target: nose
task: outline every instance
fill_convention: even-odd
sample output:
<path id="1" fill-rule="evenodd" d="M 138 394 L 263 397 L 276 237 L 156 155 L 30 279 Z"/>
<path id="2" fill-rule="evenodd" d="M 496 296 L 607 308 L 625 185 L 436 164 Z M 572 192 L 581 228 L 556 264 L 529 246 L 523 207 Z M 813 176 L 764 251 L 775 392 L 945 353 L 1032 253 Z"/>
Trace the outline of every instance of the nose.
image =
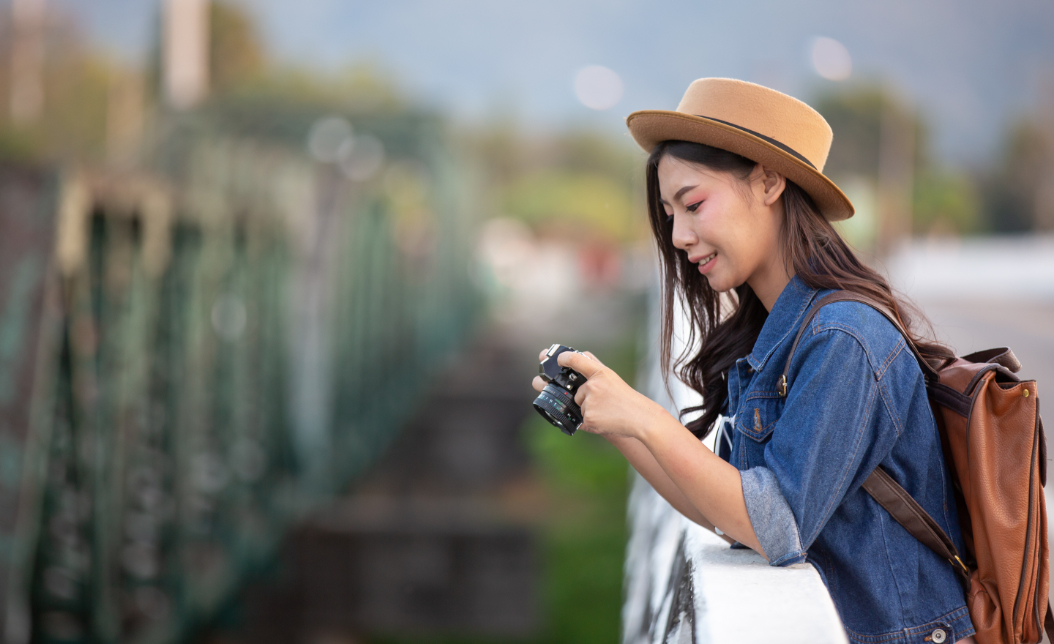
<path id="1" fill-rule="evenodd" d="M 671 238 L 673 244 L 677 249 L 686 250 L 698 242 L 698 237 L 690 227 L 689 217 L 683 216 L 674 216 L 673 227 Z"/>

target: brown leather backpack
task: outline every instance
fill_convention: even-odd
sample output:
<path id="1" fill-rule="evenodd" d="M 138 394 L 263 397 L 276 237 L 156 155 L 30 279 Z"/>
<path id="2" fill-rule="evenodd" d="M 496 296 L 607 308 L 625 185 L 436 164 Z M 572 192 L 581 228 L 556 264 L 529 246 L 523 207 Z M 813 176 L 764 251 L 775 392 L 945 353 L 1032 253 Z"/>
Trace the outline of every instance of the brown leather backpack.
<path id="1" fill-rule="evenodd" d="M 790 364 L 802 334 L 821 306 L 838 301 L 857 301 L 878 310 L 898 328 L 921 366 L 941 438 L 946 463 L 951 471 L 966 554 L 961 557 L 952 541 L 929 514 L 880 466 L 864 481 L 863 488 L 916 538 L 951 563 L 961 577 L 978 644 L 1041 642 L 1044 628 L 1054 642 L 1054 621 L 1048 599 L 1048 546 L 1044 488 L 1046 476 L 1046 448 L 1035 381 L 1022 381 L 1015 375 L 1021 364 L 1008 348 L 991 349 L 960 357 L 935 367 L 922 357 L 897 320 L 883 305 L 858 294 L 841 291 L 822 297 L 807 313 L 792 346 L 779 386 L 781 396 L 786 396 Z"/>

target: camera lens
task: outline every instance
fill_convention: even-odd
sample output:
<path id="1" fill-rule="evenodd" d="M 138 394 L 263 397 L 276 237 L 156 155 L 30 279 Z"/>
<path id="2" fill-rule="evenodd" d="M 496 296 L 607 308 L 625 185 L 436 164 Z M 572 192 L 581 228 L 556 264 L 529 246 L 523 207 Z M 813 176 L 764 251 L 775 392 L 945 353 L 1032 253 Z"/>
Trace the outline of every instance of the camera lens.
<path id="1" fill-rule="evenodd" d="M 549 382 L 533 403 L 535 409 L 548 421 L 559 428 L 567 435 L 573 435 L 582 422 L 582 416 L 581 409 L 574 400 L 574 395 L 555 384 Z"/>

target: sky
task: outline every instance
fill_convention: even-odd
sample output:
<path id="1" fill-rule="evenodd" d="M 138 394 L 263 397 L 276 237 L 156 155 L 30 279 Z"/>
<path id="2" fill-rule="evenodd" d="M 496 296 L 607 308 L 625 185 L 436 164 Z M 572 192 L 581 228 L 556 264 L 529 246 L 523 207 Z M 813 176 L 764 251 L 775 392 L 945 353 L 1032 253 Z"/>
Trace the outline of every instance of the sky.
<path id="1" fill-rule="evenodd" d="M 674 109 L 689 82 L 703 76 L 725 76 L 763 83 L 807 101 L 838 85 L 817 75 L 811 60 L 811 46 L 817 37 L 832 38 L 844 44 L 852 59 L 852 75 L 844 83 L 881 82 L 920 113 L 933 135 L 936 156 L 950 165 L 976 165 L 994 154 L 1009 123 L 1025 114 L 1054 110 L 1054 3 L 1050 0 L 882 0 L 761 0 L 749 1 L 631 0 L 384 0 L 230 0 L 245 7 L 258 23 L 272 56 L 281 62 L 333 69 L 367 59 L 388 72 L 408 96 L 468 121 L 501 112 L 529 125 L 544 127 L 587 124 L 625 135 L 624 117 L 636 109 Z M 133 63 L 141 60 L 153 40 L 160 0 L 47 0 L 78 16 L 90 38 L 114 55 Z M 574 93 L 575 74 L 586 65 L 604 65 L 618 74 L 625 88 L 621 101 L 601 112 L 584 106 Z"/>

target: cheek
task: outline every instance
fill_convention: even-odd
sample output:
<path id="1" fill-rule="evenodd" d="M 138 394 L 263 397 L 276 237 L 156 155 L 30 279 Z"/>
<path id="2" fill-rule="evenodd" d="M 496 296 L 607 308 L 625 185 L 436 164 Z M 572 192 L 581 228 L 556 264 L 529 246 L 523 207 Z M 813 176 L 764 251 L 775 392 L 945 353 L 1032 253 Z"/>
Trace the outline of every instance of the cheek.
<path id="1" fill-rule="evenodd" d="M 745 279 L 754 269 L 775 251 L 777 239 L 766 224 L 758 219 L 757 214 L 736 200 L 726 211 L 715 217 L 711 227 L 714 232 L 714 242 L 725 258 L 725 269 L 736 273 L 735 277 Z"/>
<path id="2" fill-rule="evenodd" d="M 760 266 L 767 264 L 778 254 L 780 241 L 778 228 L 767 217 L 759 216 L 755 213 L 750 213 L 743 220 L 750 223 L 740 229 L 738 237 L 738 258 L 739 268 L 747 272 L 753 272 Z"/>

